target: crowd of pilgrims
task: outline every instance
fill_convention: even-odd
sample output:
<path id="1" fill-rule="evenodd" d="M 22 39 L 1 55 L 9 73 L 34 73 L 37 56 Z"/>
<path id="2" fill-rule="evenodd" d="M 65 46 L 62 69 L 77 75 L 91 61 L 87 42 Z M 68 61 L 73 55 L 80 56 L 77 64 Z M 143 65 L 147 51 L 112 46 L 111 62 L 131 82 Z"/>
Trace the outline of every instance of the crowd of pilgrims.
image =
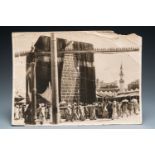
<path id="1" fill-rule="evenodd" d="M 84 105 L 80 101 L 80 103 L 75 102 L 73 103 L 68 103 L 64 101 L 63 102 L 64 107 L 60 107 L 61 118 L 64 119 L 66 120 L 64 121 L 71 121 L 71 122 L 79 120 L 81 121 L 85 121 L 87 119 L 91 120 L 95 120 L 99 118 L 105 118 L 112 119 L 112 120 L 120 118 L 129 117 L 133 115 L 138 115 L 140 110 L 139 103 L 137 99 L 134 98 L 130 100 L 124 99 L 123 100 L 118 102 L 118 101 L 115 100 L 111 101 L 96 102 L 92 104 Z M 26 120 L 29 122 L 31 122 L 31 113 L 32 115 L 31 109 L 32 108 L 27 105 L 16 105 L 15 108 L 14 112 L 14 116 L 15 120 L 25 119 Z M 50 116 L 51 108 L 50 106 L 43 103 L 40 103 L 36 110 L 36 116 L 38 121 L 39 119 L 40 124 L 42 124 L 46 121 L 50 120 Z"/>
<path id="2" fill-rule="evenodd" d="M 64 117 L 66 121 L 74 121 L 79 120 L 83 121 L 87 119 L 94 120 L 98 119 L 99 118 L 106 118 L 114 120 L 115 119 L 132 116 L 133 115 L 138 115 L 140 110 L 139 104 L 137 99 L 134 98 L 130 100 L 124 99 L 123 100 L 119 102 L 115 100 L 111 101 L 104 101 L 100 103 L 97 103 L 89 104 L 85 106 L 81 103 L 77 104 L 75 101 L 73 104 L 69 103 L 65 103 L 68 105 L 65 108 Z"/>
<path id="3" fill-rule="evenodd" d="M 33 111 L 32 104 L 28 104 L 20 105 L 16 104 L 14 110 L 14 116 L 15 120 L 20 120 L 24 119 L 24 122 L 28 124 L 32 124 L 33 120 L 33 119 L 32 115 L 34 114 Z M 43 124 L 45 121 L 50 120 L 50 106 L 44 103 L 40 103 L 36 109 L 36 120 L 37 120 L 41 123 L 39 124 Z"/>

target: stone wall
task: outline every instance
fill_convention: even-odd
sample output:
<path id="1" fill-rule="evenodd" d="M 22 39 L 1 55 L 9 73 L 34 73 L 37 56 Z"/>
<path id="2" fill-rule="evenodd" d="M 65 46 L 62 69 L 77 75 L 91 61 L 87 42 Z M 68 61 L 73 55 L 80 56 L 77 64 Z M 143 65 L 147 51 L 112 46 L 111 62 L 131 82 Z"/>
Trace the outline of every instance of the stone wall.
<path id="1" fill-rule="evenodd" d="M 76 60 L 75 54 L 70 54 L 66 53 L 68 54 L 64 54 L 63 65 L 61 81 L 61 92 L 60 90 L 61 97 L 61 101 L 72 102 L 76 101 L 76 102 L 78 101 L 80 96 L 79 95 L 80 80 L 78 79 L 80 79 L 79 75 L 79 71 L 77 63 L 77 58 Z"/>

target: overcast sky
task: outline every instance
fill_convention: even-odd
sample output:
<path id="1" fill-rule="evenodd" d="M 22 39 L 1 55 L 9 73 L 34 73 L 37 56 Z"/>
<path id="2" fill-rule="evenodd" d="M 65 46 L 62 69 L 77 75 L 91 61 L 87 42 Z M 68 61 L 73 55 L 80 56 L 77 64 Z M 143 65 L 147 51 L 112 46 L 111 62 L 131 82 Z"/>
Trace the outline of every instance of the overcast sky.
<path id="1" fill-rule="evenodd" d="M 124 75 L 125 84 L 127 87 L 127 84 L 134 80 L 139 79 L 140 75 L 140 67 L 141 63 L 140 58 L 140 53 L 134 52 L 135 53 L 111 54 L 95 54 L 95 63 L 94 61 L 96 72 L 96 78 L 100 78 L 99 79 L 104 81 L 105 82 L 112 82 L 116 80 L 118 81 L 120 78 L 119 74 L 120 72 L 120 68 L 121 64 L 123 65 L 123 69 Z"/>

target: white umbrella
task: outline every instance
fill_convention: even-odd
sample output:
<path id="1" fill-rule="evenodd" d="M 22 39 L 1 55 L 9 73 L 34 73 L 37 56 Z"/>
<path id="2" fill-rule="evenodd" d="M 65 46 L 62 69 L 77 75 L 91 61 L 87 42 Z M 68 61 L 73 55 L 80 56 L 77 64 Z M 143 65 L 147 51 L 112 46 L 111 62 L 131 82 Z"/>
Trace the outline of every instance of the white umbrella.
<path id="1" fill-rule="evenodd" d="M 121 102 L 129 102 L 127 101 L 129 100 L 125 99 Z"/>

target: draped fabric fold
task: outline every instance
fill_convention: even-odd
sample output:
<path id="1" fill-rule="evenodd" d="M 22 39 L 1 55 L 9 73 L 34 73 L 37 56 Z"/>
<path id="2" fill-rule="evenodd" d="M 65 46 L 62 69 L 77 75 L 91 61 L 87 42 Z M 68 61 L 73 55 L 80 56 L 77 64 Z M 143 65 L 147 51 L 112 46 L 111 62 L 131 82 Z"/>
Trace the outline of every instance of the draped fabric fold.
<path id="1" fill-rule="evenodd" d="M 96 100 L 95 75 L 95 69 L 93 65 L 94 61 L 94 54 L 92 53 L 78 53 L 80 54 L 75 54 L 76 59 L 75 60 L 75 66 L 73 67 L 79 67 L 80 82 L 79 87 L 79 96 L 80 94 L 79 101 L 80 101 L 86 104 L 91 104 Z M 36 83 L 37 91 L 38 93 L 42 93 L 47 89 L 48 85 L 51 80 L 51 73 L 50 62 L 48 61 L 44 61 L 44 56 L 40 56 L 42 57 L 37 60 L 36 69 Z M 35 44 L 35 52 L 45 52 L 45 53 L 50 51 L 50 37 L 44 36 L 40 36 Z M 61 82 L 63 66 L 64 62 L 63 61 L 65 53 L 59 53 L 58 51 L 58 74 L 59 90 L 60 102 L 61 100 Z M 89 50 L 93 49 L 93 44 L 73 41 L 73 50 Z M 57 50 L 60 51 L 64 51 L 67 45 L 67 40 L 65 39 L 57 38 Z M 34 60 L 28 60 L 32 58 L 32 56 L 29 56 L 27 60 L 27 64 L 32 61 Z"/>
<path id="2" fill-rule="evenodd" d="M 80 62 L 81 60 L 80 67 L 80 101 L 84 103 L 85 104 L 92 104 L 96 99 L 96 94 L 95 96 L 96 91 L 95 80 L 95 68 L 93 67 L 94 55 L 90 53 L 88 55 L 88 53 L 86 54 L 80 54 L 81 59 Z"/>

